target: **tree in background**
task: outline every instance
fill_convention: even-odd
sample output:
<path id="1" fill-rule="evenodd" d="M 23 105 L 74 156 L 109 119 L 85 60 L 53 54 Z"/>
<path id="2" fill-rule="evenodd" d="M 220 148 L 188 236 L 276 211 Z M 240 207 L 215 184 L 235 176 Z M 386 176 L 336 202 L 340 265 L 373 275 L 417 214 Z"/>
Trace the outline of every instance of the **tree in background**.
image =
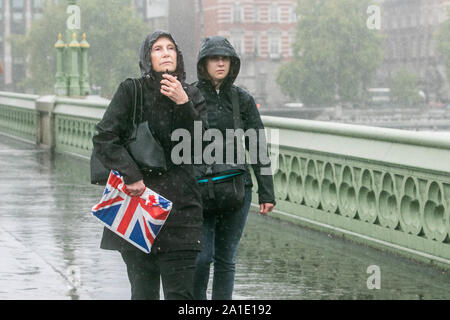
<path id="1" fill-rule="evenodd" d="M 138 58 L 139 48 L 146 35 L 150 32 L 141 19 L 137 17 L 134 8 L 130 7 L 130 0 L 80 0 L 79 5 L 81 9 L 81 31 L 87 34 L 87 39 L 91 46 L 89 50 L 89 66 L 90 82 L 92 86 L 101 87 L 101 92 L 103 96 L 110 98 L 116 89 L 119 83 L 128 77 L 139 76 Z M 51 1 L 47 1 L 43 9 L 43 15 L 40 19 L 33 21 L 31 28 L 26 35 L 13 37 L 13 54 L 22 56 L 24 60 L 28 56 L 27 63 L 28 77 L 18 85 L 22 90 L 30 91 L 31 87 L 35 94 L 50 94 L 54 92 L 56 65 L 56 51 L 54 47 L 58 33 L 64 34 L 68 16 L 66 12 L 67 1 L 60 1 L 57 5 Z M 80 36 L 77 41 L 82 41 Z"/>
<path id="2" fill-rule="evenodd" d="M 370 5 L 370 0 L 298 0 L 297 13 L 299 17 L 296 33 L 296 37 L 293 47 L 295 54 L 294 60 L 280 67 L 277 76 L 277 81 L 283 93 L 294 99 L 299 100 L 309 105 L 323 105 L 335 102 L 338 96 L 341 102 L 359 102 L 364 101 L 365 90 L 369 85 L 382 58 L 381 37 L 378 30 L 372 30 L 368 28 L 367 23 L 368 17 L 367 10 Z"/>
<path id="3" fill-rule="evenodd" d="M 422 103 L 422 98 L 419 93 L 419 79 L 417 75 L 408 71 L 406 68 L 402 67 L 403 68 L 399 68 L 392 78 L 390 86 L 391 90 L 391 96 L 393 103 L 398 105 L 400 107 L 410 107 L 417 106 L 421 101 Z"/>

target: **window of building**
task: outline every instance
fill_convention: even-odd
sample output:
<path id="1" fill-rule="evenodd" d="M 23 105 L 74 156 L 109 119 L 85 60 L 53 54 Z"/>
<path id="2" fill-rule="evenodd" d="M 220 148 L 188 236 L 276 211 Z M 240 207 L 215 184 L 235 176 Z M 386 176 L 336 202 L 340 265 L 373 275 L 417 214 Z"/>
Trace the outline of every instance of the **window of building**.
<path id="1" fill-rule="evenodd" d="M 290 10 L 289 17 L 289 22 L 292 23 L 296 23 L 297 21 L 297 17 L 296 8 L 295 6 L 288 9 Z"/>
<path id="2" fill-rule="evenodd" d="M 424 18 L 425 13 L 421 13 L 423 14 L 420 14 L 420 20 L 419 18 L 420 22 L 420 25 L 423 26 L 425 25 L 425 16 Z"/>
<path id="3" fill-rule="evenodd" d="M 281 40 L 280 33 L 271 33 L 269 36 L 269 56 L 272 58 L 279 58 L 281 54 Z"/>
<path id="4" fill-rule="evenodd" d="M 428 25 L 433 25 L 434 19 L 434 15 L 432 9 L 431 9 L 427 12 L 429 12 L 428 15 Z"/>
<path id="5" fill-rule="evenodd" d="M 243 9 L 240 3 L 239 2 L 235 2 L 232 7 L 232 22 L 243 22 L 244 19 L 243 14 Z"/>
<path id="6" fill-rule="evenodd" d="M 406 17 L 407 21 L 407 27 L 413 27 L 413 20 L 412 15 L 409 15 Z"/>
<path id="7" fill-rule="evenodd" d="M 247 7 L 247 17 L 245 17 L 246 22 L 255 22 L 256 20 L 256 8 L 254 7 Z M 245 15 L 245 10 L 243 10 L 244 12 L 244 17 Z"/>
<path id="8" fill-rule="evenodd" d="M 392 17 L 391 22 L 392 20 L 392 29 L 397 29 L 399 25 L 399 23 L 398 16 L 396 11 L 394 11 L 391 17 Z"/>
<path id="9" fill-rule="evenodd" d="M 11 28 L 11 33 L 20 34 L 24 34 L 25 32 L 24 15 L 24 0 L 13 0 L 11 3 L 11 21 L 12 19 Z"/>
<path id="10" fill-rule="evenodd" d="M 40 0 L 33 0 L 33 8 L 39 9 L 42 8 L 42 1 Z"/>
<path id="11" fill-rule="evenodd" d="M 139 18 L 144 19 L 145 17 L 146 8 L 145 10 L 145 4 L 144 0 L 134 0 L 134 1 L 136 8 L 136 13 Z"/>
<path id="12" fill-rule="evenodd" d="M 422 40 L 421 50 L 420 55 L 421 57 L 425 57 L 427 53 L 428 46 L 427 39 L 424 37 Z"/>
<path id="13" fill-rule="evenodd" d="M 411 54 L 412 58 L 416 58 L 417 56 L 417 39 L 413 37 L 411 39 Z"/>
<path id="14" fill-rule="evenodd" d="M 12 4 L 12 8 L 17 9 L 22 9 L 24 6 L 24 0 L 13 0 Z"/>
<path id="15" fill-rule="evenodd" d="M 24 58 L 19 56 L 17 57 L 13 57 L 13 64 L 18 65 L 23 65 L 24 63 Z"/>
<path id="16" fill-rule="evenodd" d="M 401 16 L 400 18 L 399 16 L 400 24 L 399 22 L 400 26 L 398 27 L 402 28 L 406 28 L 407 26 L 407 17 L 405 16 Z"/>
<path id="17" fill-rule="evenodd" d="M 392 59 L 397 59 L 397 50 L 396 41 L 394 41 L 396 40 L 392 41 L 391 46 Z"/>
<path id="18" fill-rule="evenodd" d="M 33 0 L 32 5 L 32 18 L 34 19 L 38 19 L 42 17 L 42 1 L 40 0 Z"/>
<path id="19" fill-rule="evenodd" d="M 259 33 L 260 32 L 255 32 L 254 35 L 254 55 L 256 56 L 260 56 L 261 54 L 261 37 Z"/>
<path id="20" fill-rule="evenodd" d="M 262 22 L 264 21 L 263 16 L 263 12 L 264 8 L 261 6 L 256 6 L 255 9 L 255 20 L 258 22 Z"/>
<path id="21" fill-rule="evenodd" d="M 417 51 L 417 57 L 422 57 L 423 55 L 423 49 L 422 51 L 423 47 L 423 41 L 424 41 L 422 37 L 420 37 L 418 38 Z"/>
<path id="22" fill-rule="evenodd" d="M 23 19 L 23 13 L 21 12 L 14 12 L 12 16 L 13 21 L 18 23 L 22 21 Z"/>
<path id="23" fill-rule="evenodd" d="M 273 3 L 270 7 L 269 10 L 269 21 L 273 23 L 276 23 L 280 21 L 280 12 L 279 7 L 278 5 Z"/>
<path id="24" fill-rule="evenodd" d="M 401 59 L 407 59 L 408 57 L 408 38 L 406 36 L 401 39 Z"/>
<path id="25" fill-rule="evenodd" d="M 413 38 L 412 36 L 410 37 L 405 37 L 405 58 L 409 60 L 412 58 L 413 44 Z"/>
<path id="26" fill-rule="evenodd" d="M 238 55 L 242 55 L 244 52 L 244 41 L 243 32 L 236 32 L 232 34 L 231 37 L 230 41 L 232 45 L 235 49 Z"/>

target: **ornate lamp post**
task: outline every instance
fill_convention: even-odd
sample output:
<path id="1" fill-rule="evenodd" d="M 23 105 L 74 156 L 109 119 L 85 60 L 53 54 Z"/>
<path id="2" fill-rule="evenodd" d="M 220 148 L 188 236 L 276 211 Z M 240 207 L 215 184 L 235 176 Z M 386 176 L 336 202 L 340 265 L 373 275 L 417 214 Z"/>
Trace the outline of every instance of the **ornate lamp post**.
<path id="1" fill-rule="evenodd" d="M 62 34 L 58 34 L 58 40 L 55 44 L 55 47 L 57 51 L 57 67 L 56 78 L 55 89 L 56 95 L 68 95 L 66 82 L 67 80 L 64 72 L 63 63 L 64 50 L 66 49 L 66 45 L 62 39 Z"/>
<path id="2" fill-rule="evenodd" d="M 85 32 L 82 36 L 82 40 L 80 44 L 81 54 L 81 73 L 80 84 L 81 94 L 84 95 L 89 95 L 90 93 L 89 77 L 88 68 L 88 58 L 87 51 L 90 47 L 90 46 L 86 39 L 86 35 Z"/>
<path id="3" fill-rule="evenodd" d="M 67 10 L 68 18 L 66 23 L 65 42 L 63 41 L 61 33 L 58 37 L 58 40 L 55 45 L 57 52 L 57 68 L 55 90 L 57 95 L 77 96 L 90 94 L 90 87 L 88 77 L 88 67 L 87 50 L 90 47 L 86 40 L 85 34 L 81 43 L 77 41 L 81 26 L 81 20 L 80 9 L 77 4 L 79 0 L 67 0 L 68 5 Z"/>
<path id="4" fill-rule="evenodd" d="M 72 40 L 69 45 L 68 59 L 70 59 L 69 80 L 69 96 L 80 96 L 79 67 L 78 58 L 78 54 L 80 49 L 80 45 L 77 40 L 77 36 L 75 31 L 72 36 Z"/>

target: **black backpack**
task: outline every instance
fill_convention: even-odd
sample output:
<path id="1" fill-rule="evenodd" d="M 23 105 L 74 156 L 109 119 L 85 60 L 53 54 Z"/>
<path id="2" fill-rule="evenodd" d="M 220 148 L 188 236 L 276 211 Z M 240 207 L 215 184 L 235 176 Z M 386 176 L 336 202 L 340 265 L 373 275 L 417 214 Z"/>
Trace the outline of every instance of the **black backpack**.
<path id="1" fill-rule="evenodd" d="M 244 185 L 244 174 L 246 170 L 245 164 L 217 164 L 215 163 L 210 165 L 206 164 L 194 165 L 197 182 L 200 188 L 203 202 L 203 208 L 204 212 L 234 212 L 243 207 L 245 194 Z M 239 98 L 237 88 L 231 87 L 233 111 L 234 129 L 236 130 L 240 128 L 240 113 Z"/>

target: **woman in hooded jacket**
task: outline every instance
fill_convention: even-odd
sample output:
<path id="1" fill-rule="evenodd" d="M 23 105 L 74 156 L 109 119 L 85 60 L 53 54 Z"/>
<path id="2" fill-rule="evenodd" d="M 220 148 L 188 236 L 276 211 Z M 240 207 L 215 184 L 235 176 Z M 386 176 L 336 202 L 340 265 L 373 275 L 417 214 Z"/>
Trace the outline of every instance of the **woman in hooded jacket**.
<path id="1" fill-rule="evenodd" d="M 185 129 L 193 134 L 194 121 L 205 121 L 206 104 L 197 87 L 185 83 L 183 56 L 172 36 L 168 33 L 159 30 L 147 36 L 141 47 L 139 64 L 142 76 L 139 80 L 142 86 L 143 100 L 141 121 L 146 121 L 163 148 L 168 169 L 163 173 L 142 172 L 128 152 L 123 143 L 130 137 L 133 126 L 134 86 L 132 80 L 128 79 L 120 84 L 103 117 L 96 127 L 98 132 L 93 138 L 93 143 L 98 152 L 99 159 L 105 167 L 119 172 L 124 178 L 127 190 L 131 196 L 139 196 L 148 187 L 173 202 L 171 213 L 157 236 L 149 254 L 144 253 L 105 227 L 100 248 L 120 251 L 127 268 L 127 272 L 131 287 L 131 299 L 160 299 L 160 277 L 162 281 L 165 299 L 193 299 L 193 279 L 196 257 L 201 248 L 202 222 L 202 202 L 191 163 L 173 164 L 171 154 L 174 143 L 171 138 L 172 132 L 177 129 Z"/>
<path id="2" fill-rule="evenodd" d="M 206 101 L 207 109 L 207 121 L 210 129 L 218 129 L 225 138 L 227 130 L 234 129 L 232 93 L 237 91 L 238 97 L 241 123 L 243 131 L 252 130 L 258 132 L 264 129 L 257 107 L 253 98 L 249 93 L 233 84 L 239 73 L 240 67 L 240 60 L 235 50 L 226 38 L 219 36 L 214 36 L 204 39 L 198 56 L 197 69 L 198 80 L 197 85 Z M 234 287 L 235 270 L 237 250 L 246 221 L 252 198 L 252 182 L 247 165 L 244 178 L 245 184 L 245 195 L 243 207 L 239 210 L 228 212 L 214 212 L 204 211 L 203 238 L 203 249 L 197 259 L 197 268 L 194 279 L 194 299 L 205 300 L 210 271 L 210 264 L 214 264 L 212 295 L 212 300 L 231 300 Z M 257 161 L 252 166 L 257 182 L 260 208 L 260 213 L 264 215 L 273 210 L 275 204 L 273 182 L 270 164 L 267 157 L 263 162 L 257 155 Z M 257 133 L 256 145 L 267 153 L 267 146 Z M 238 154 L 237 145 L 234 145 L 234 155 Z M 223 154 L 226 154 L 225 142 Z M 248 149 L 248 141 L 245 145 Z"/>

